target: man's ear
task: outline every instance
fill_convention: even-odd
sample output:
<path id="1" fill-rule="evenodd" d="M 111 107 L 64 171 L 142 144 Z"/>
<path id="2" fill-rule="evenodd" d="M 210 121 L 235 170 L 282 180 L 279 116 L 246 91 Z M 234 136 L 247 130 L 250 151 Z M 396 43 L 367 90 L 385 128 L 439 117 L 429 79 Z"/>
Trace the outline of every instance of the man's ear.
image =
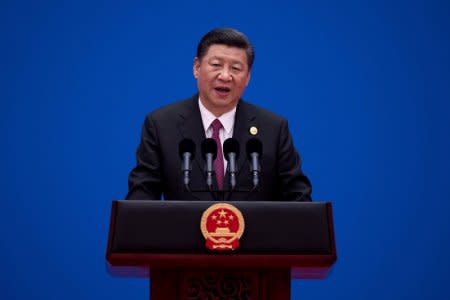
<path id="1" fill-rule="evenodd" d="M 251 72 L 249 71 L 247 75 L 246 82 L 245 86 L 248 86 L 251 76 Z"/>
<path id="2" fill-rule="evenodd" d="M 198 79 L 200 65 L 200 61 L 197 56 L 196 58 L 195 56 L 193 67 L 193 74 L 196 79 Z"/>

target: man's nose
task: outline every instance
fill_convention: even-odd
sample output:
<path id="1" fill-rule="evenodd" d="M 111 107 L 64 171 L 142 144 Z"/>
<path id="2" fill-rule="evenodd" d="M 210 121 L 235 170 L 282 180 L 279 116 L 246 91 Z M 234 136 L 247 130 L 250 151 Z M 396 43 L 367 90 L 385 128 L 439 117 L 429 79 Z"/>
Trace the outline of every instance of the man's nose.
<path id="1" fill-rule="evenodd" d="M 229 69 L 228 68 L 224 68 L 220 71 L 219 75 L 219 79 L 225 81 L 231 81 L 232 79 L 232 75 Z"/>

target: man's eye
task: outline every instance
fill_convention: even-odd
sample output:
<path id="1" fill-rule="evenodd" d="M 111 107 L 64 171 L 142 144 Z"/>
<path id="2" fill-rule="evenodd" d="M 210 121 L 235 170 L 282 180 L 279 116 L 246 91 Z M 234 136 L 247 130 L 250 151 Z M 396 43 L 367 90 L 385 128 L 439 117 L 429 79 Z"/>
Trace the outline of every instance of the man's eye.
<path id="1" fill-rule="evenodd" d="M 211 65 L 214 67 L 220 67 L 220 64 L 218 63 L 212 63 Z"/>
<path id="2" fill-rule="evenodd" d="M 241 71 L 241 68 L 239 67 L 232 67 L 232 70 L 235 71 Z"/>

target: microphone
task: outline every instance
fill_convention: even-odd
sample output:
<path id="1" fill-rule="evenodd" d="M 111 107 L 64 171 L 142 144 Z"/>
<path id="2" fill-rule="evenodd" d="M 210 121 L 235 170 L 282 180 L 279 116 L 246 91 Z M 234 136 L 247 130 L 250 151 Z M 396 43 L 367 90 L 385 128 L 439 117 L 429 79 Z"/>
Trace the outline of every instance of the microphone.
<path id="1" fill-rule="evenodd" d="M 223 147 L 225 159 L 228 161 L 228 169 L 230 176 L 230 187 L 232 191 L 235 188 L 236 184 L 237 162 L 239 155 L 239 144 L 237 140 L 233 138 L 230 138 L 224 141 Z"/>
<path id="2" fill-rule="evenodd" d="M 183 139 L 179 144 L 179 154 L 182 160 L 182 164 L 183 182 L 186 188 L 189 190 L 190 178 L 190 172 L 192 169 L 191 162 L 194 158 L 195 156 L 195 143 L 190 139 Z"/>
<path id="3" fill-rule="evenodd" d="M 259 182 L 259 174 L 261 170 L 260 161 L 260 159 L 262 155 L 262 144 L 259 140 L 255 138 L 252 138 L 247 141 L 246 150 L 247 156 L 250 162 L 250 172 L 252 173 L 253 189 L 254 189 L 258 186 Z"/>
<path id="4" fill-rule="evenodd" d="M 215 140 L 211 138 L 206 138 L 202 143 L 201 145 L 202 155 L 206 162 L 206 182 L 209 189 L 212 190 L 213 177 L 214 169 L 213 163 L 217 156 L 217 145 Z"/>

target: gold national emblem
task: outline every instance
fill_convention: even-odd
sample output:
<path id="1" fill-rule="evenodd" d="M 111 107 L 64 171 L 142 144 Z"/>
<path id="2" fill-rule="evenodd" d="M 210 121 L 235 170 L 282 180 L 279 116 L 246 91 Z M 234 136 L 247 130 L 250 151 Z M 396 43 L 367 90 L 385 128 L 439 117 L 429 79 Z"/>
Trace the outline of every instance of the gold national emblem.
<path id="1" fill-rule="evenodd" d="M 243 233 L 245 226 L 244 219 L 241 212 L 234 206 L 226 203 L 218 203 L 209 207 L 203 214 L 201 220 L 201 230 L 206 240 L 206 247 L 211 250 L 236 250 L 239 246 L 239 240 Z"/>

